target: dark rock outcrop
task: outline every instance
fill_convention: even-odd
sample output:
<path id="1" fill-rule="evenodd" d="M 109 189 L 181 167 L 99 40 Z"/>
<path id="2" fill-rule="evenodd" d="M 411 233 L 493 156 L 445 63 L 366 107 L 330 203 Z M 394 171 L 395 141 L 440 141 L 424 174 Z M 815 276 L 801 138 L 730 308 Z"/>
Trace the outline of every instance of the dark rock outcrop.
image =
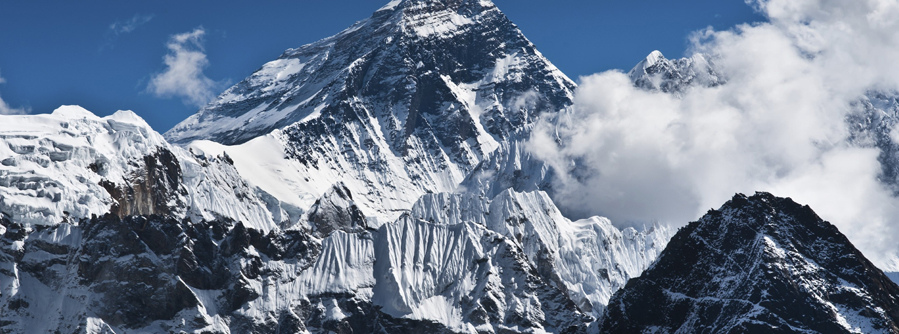
<path id="1" fill-rule="evenodd" d="M 186 205 L 179 200 L 188 193 L 183 187 L 182 173 L 179 161 L 171 151 L 160 147 L 155 153 L 145 156 L 142 162 L 144 166 L 119 184 L 108 180 L 103 180 L 101 184 L 116 202 L 109 211 L 121 218 L 133 215 L 171 215 L 173 211 Z M 99 168 L 92 164 L 91 169 Z"/>
<path id="2" fill-rule="evenodd" d="M 365 217 L 361 211 L 353 201 L 351 193 L 342 182 L 334 185 L 331 189 L 315 202 L 311 209 L 308 217 L 311 224 L 314 229 L 313 233 L 320 237 L 326 237 L 334 231 L 340 230 L 348 233 L 352 233 L 362 231 L 366 229 L 367 225 Z"/>

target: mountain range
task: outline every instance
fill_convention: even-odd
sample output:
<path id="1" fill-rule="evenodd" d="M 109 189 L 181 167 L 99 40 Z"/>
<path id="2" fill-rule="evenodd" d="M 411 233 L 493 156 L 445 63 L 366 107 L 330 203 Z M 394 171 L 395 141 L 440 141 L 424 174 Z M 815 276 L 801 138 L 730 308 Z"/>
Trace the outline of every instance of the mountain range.
<path id="1" fill-rule="evenodd" d="M 337 35 L 283 53 L 166 133 L 159 134 L 133 112 L 123 111 L 101 118 L 78 106 L 63 106 L 49 114 L 0 117 L 0 333 L 417 333 L 830 332 L 899 333 L 899 288 L 838 231 L 809 208 L 769 194 L 737 195 L 720 209 L 677 231 L 665 224 L 620 229 L 603 216 L 571 221 L 555 204 L 553 186 L 557 171 L 528 150 L 527 142 L 537 122 L 567 115 L 578 86 L 547 59 L 490 0 L 395 0 Z M 678 95 L 694 86 L 727 85 L 711 54 L 670 61 L 655 51 L 628 73 L 636 88 Z M 871 92 L 860 104 L 855 143 L 880 148 L 884 182 L 896 186 L 899 150 L 887 132 L 899 116 L 899 99 Z"/>

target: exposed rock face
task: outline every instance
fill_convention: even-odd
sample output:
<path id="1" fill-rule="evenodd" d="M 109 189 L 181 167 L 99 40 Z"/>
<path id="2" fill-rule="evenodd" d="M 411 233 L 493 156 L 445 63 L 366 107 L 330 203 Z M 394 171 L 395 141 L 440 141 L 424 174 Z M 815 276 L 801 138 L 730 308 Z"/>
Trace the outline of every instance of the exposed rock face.
<path id="1" fill-rule="evenodd" d="M 602 311 L 608 296 L 655 259 L 668 237 L 665 229 L 620 232 L 600 217 L 573 223 L 561 216 L 545 193 L 517 193 L 510 190 L 493 199 L 464 194 L 434 194 L 423 197 L 411 212 L 376 229 L 366 227 L 366 218 L 355 208 L 350 191 L 337 184 L 295 228 L 265 232 L 231 220 L 193 222 L 157 216 L 127 216 L 123 219 L 114 214 L 53 226 L 25 226 L 4 218 L 0 227 L 0 330 L 19 333 L 56 331 L 89 333 L 174 332 L 372 332 L 401 333 L 418 330 L 440 333 L 512 332 L 546 331 L 556 333 L 584 333 Z"/>
<path id="2" fill-rule="evenodd" d="M 449 149 L 462 149 L 459 145 L 486 132 L 501 138 L 532 122 L 540 111 L 555 111 L 570 104 L 574 83 L 549 63 L 507 18 L 490 1 L 472 0 L 445 1 L 431 0 L 402 0 L 385 7 L 341 33 L 314 43 L 288 51 L 224 93 L 214 102 L 166 134 L 169 139 L 180 142 L 196 139 L 207 139 L 229 144 L 240 143 L 285 127 L 318 119 L 297 131 L 319 133 L 323 131 L 339 133 L 344 126 L 332 123 L 343 118 L 376 128 L 386 136 L 393 150 L 406 153 L 413 136 L 427 145 L 442 145 Z M 379 124 L 370 123 L 369 118 L 376 118 Z"/>
<path id="3" fill-rule="evenodd" d="M 309 214 L 309 220 L 312 225 L 313 231 L 318 237 L 325 237 L 338 230 L 350 233 L 361 231 L 367 229 L 367 224 L 364 215 L 353 202 L 351 192 L 342 184 L 336 184 L 332 189 L 323 195 L 313 206 Z"/>
<path id="4" fill-rule="evenodd" d="M 95 333 L 94 325 L 122 332 L 142 331 L 171 332 L 205 329 L 221 333 L 220 315 L 238 314 L 231 318 L 231 329 L 249 332 L 263 332 L 272 328 L 270 324 L 253 322 L 236 312 L 261 294 L 254 287 L 262 278 L 286 274 L 265 265 L 264 261 L 283 261 L 304 268 L 319 254 L 320 246 L 301 231 L 265 234 L 238 224 L 215 222 L 195 224 L 154 216 L 128 216 L 124 220 L 112 214 L 102 217 L 83 221 L 78 227 L 68 224 L 30 229 L 3 219 L 2 225 L 6 232 L 0 241 L 5 247 L 1 258 L 4 310 L 0 315 L 4 332 L 23 333 L 60 331 Z M 293 332 L 303 330 L 303 321 L 286 321 L 277 328 Z M 305 321 L 315 321 L 315 316 L 308 316 Z M 85 318 L 94 324 L 85 327 Z"/>
<path id="5" fill-rule="evenodd" d="M 189 192 L 183 187 L 182 172 L 179 161 L 172 152 L 164 148 L 160 148 L 156 153 L 143 157 L 143 166 L 127 177 L 124 184 L 118 185 L 107 180 L 103 180 L 100 184 L 106 189 L 115 202 L 109 211 L 121 218 L 134 215 L 175 215 L 172 209 L 186 206 L 182 199 Z"/>
<path id="6" fill-rule="evenodd" d="M 356 204 L 356 196 L 344 184 L 336 183 L 306 211 L 287 205 L 247 183 L 235 168 L 247 157 L 171 146 L 132 113 L 120 113 L 103 119 L 73 106 L 50 115 L 6 116 L 0 126 L 4 136 L 2 175 L 0 241 L 0 331 L 15 333 L 74 332 L 83 333 L 183 332 L 374 332 L 403 333 L 413 330 L 448 333 L 549 331 L 558 333 L 586 331 L 614 289 L 651 262 L 667 240 L 666 233 L 619 231 L 600 218 L 571 227 L 545 194 L 508 192 L 494 198 L 477 195 L 431 194 L 397 219 L 387 221 L 367 218 Z M 593 264 L 579 266 L 574 248 L 585 247 Z M 575 283 L 574 275 L 587 275 L 591 280 Z M 58 152 L 73 152 L 64 160 Z"/>
<path id="7" fill-rule="evenodd" d="M 818 217 L 809 207 L 797 204 L 788 198 L 777 198 L 765 192 L 749 197 L 738 195 L 719 209 L 711 211 L 701 219 L 678 231 L 657 261 L 639 277 L 633 279 L 612 298 L 601 332 L 614 333 L 642 333 L 648 331 L 659 333 L 745 333 L 754 332 L 777 333 L 812 332 L 823 333 L 899 333 L 899 287 L 862 255 L 836 227 Z"/>

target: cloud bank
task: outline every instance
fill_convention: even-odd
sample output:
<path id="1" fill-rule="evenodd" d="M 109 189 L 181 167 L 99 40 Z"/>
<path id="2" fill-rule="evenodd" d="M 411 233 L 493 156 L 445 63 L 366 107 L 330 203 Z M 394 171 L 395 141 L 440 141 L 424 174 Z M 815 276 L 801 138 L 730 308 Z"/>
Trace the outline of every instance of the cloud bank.
<path id="1" fill-rule="evenodd" d="M 200 27 L 190 32 L 173 35 L 167 43 L 168 53 L 164 58 L 165 70 L 152 76 L 147 89 L 151 93 L 157 97 L 166 98 L 178 97 L 182 98 L 185 104 L 201 107 L 213 99 L 216 92 L 226 84 L 217 82 L 207 77 L 203 71 L 209 64 L 203 45 L 204 29 Z"/>
<path id="2" fill-rule="evenodd" d="M 31 111 L 27 108 L 14 108 L 8 105 L 8 103 L 3 100 L 1 95 L 0 98 L 0 115 L 18 115 L 27 114 Z M 6 80 L 0 76 L 0 84 L 5 84 Z"/>
<path id="3" fill-rule="evenodd" d="M 707 210 L 719 206 L 737 192 L 768 191 L 809 205 L 825 219 L 837 225 L 872 260 L 887 269 L 899 269 L 895 255 L 899 238 L 899 201 L 878 178 L 882 170 L 878 158 L 879 150 L 852 144 L 846 118 L 858 109 L 858 102 L 870 90 L 899 93 L 899 2 L 892 0 L 757 0 L 747 2 L 769 18 L 767 23 L 741 25 L 727 31 L 702 30 L 691 37 L 693 51 L 713 55 L 717 69 L 729 82 L 716 87 L 692 87 L 679 96 L 635 89 L 626 75 L 616 70 L 582 78 L 573 109 L 554 124 L 541 123 L 529 144 L 532 151 L 562 172 L 554 188 L 559 205 L 575 215 L 603 214 L 622 224 L 659 221 L 681 225 L 698 218 Z M 892 137 L 899 140 L 899 128 Z"/>

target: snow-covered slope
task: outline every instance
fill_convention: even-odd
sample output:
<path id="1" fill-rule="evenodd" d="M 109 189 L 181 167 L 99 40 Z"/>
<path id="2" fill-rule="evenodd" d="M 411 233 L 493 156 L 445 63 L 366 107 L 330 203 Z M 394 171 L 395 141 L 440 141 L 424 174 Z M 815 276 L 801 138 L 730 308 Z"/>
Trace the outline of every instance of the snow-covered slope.
<path id="1" fill-rule="evenodd" d="M 0 211 L 9 218 L 28 224 L 60 224 L 70 218 L 74 220 L 108 212 L 114 200 L 100 184 L 102 179 L 124 180 L 139 169 L 138 162 L 151 152 L 155 152 L 166 141 L 155 132 L 148 132 L 149 127 L 130 112 L 121 111 L 103 120 L 78 106 L 63 106 L 49 115 L 19 116 L 1 116 L 0 131 L 3 143 L 0 147 L 0 182 L 2 194 L 0 198 Z"/>
<path id="2" fill-rule="evenodd" d="M 693 331 L 767 323 L 830 331 L 895 329 L 896 287 L 858 253 L 834 228 L 795 203 L 768 195 L 737 197 L 722 209 L 680 231 L 672 247 L 662 252 L 673 231 L 664 226 L 619 230 L 601 216 L 575 221 L 565 218 L 551 200 L 553 169 L 528 152 L 524 141 L 539 112 L 555 112 L 569 105 L 574 85 L 553 67 L 489 1 L 397 0 L 339 35 L 287 52 L 166 135 L 184 146 L 171 145 L 131 111 L 100 118 L 78 107 L 64 107 L 49 115 L 0 116 L 0 301 L 0 332 L 144 333 L 149 332 L 230 333 L 588 333 L 600 328 L 597 320 L 609 313 L 605 328 L 612 333 L 642 325 L 640 314 L 671 314 L 649 329 L 683 328 Z M 631 76 L 647 88 L 676 93 L 692 84 L 722 84 L 703 57 L 671 62 L 654 53 Z M 880 98 L 864 110 L 894 110 L 896 101 Z M 696 316 L 679 325 L 682 310 Z M 718 317 L 705 317 L 707 310 L 722 310 Z M 888 127 L 888 119 L 864 119 Z"/>
<path id="3" fill-rule="evenodd" d="M 111 212 L 123 217 L 127 215 L 165 215 L 177 218 L 191 218 L 195 220 L 232 219 L 267 231 L 289 220 L 279 202 L 243 181 L 227 157 L 208 157 L 191 153 L 169 144 L 133 112 L 123 110 L 103 119 L 78 106 L 63 106 L 49 115 L 0 115 L 0 210 L 5 218 L 26 225 L 54 225 L 62 223 L 76 223 L 83 219 Z"/>
<path id="4" fill-rule="evenodd" d="M 529 149 L 525 141 L 508 141 L 501 143 L 500 147 L 489 155 L 475 167 L 461 183 L 458 191 L 465 192 L 479 193 L 489 197 L 495 197 L 507 189 L 513 189 L 520 192 L 543 191 L 551 195 L 553 191 L 552 184 L 556 176 L 554 170 L 550 165 L 536 157 Z M 556 115 L 565 115 L 564 111 Z"/>
<path id="5" fill-rule="evenodd" d="M 334 183 L 342 182 L 355 194 L 357 203 L 368 216 L 394 220 L 424 193 L 453 192 L 471 170 L 502 143 L 526 137 L 530 126 L 544 112 L 555 112 L 571 104 L 574 83 L 551 64 L 489 0 L 445 1 L 425 0 L 403 0 L 385 7 L 341 33 L 285 53 L 227 91 L 206 107 L 165 134 L 172 142 L 189 143 L 204 150 L 222 152 L 252 163 L 237 162 L 237 167 L 249 181 L 286 202 L 305 208 Z"/>
<path id="6" fill-rule="evenodd" d="M 563 216 L 552 200 L 553 169 L 528 151 L 526 141 L 538 117 L 570 108 L 575 84 L 555 68 L 489 0 L 395 0 L 340 34 L 287 52 L 222 94 L 218 99 L 161 137 L 131 111 L 100 118 L 78 107 L 64 107 L 49 115 L 0 117 L 0 332 L 25 333 L 65 332 L 94 333 L 194 332 L 199 333 L 585 333 L 595 331 L 603 314 L 613 314 L 609 326 L 621 324 L 620 313 L 643 302 L 668 311 L 662 298 L 621 301 L 634 296 L 634 280 L 662 254 L 681 254 L 677 249 L 661 253 L 673 231 L 664 226 L 619 230 L 601 216 L 574 221 Z M 872 329 L 894 312 L 894 285 L 885 284 L 874 268 L 858 275 L 868 265 L 853 248 L 841 245 L 833 234 L 813 240 L 814 254 L 807 249 L 812 236 L 791 237 L 796 222 L 833 232 L 816 220 L 782 218 L 799 210 L 777 198 L 773 216 L 755 215 L 756 221 L 774 222 L 751 229 L 715 215 L 696 224 L 732 225 L 713 247 L 700 242 L 687 251 L 703 251 L 704 262 L 683 269 L 697 274 L 678 283 L 734 294 L 720 309 L 743 305 L 741 293 L 766 284 L 769 276 L 799 278 L 783 295 L 807 296 L 823 322 Z M 725 84 L 707 56 L 669 61 L 656 51 L 628 74 L 640 88 L 679 94 L 692 85 Z M 897 110 L 895 100 L 877 97 L 869 102 L 859 123 L 892 128 L 891 117 L 871 117 Z M 776 265 L 753 276 L 732 263 L 751 254 Z M 892 137 L 859 131 L 857 142 L 880 143 Z M 761 303 L 746 312 L 781 316 L 776 306 Z M 759 195 L 748 200 L 767 210 L 774 199 Z M 691 324 L 699 331 L 718 323 L 704 318 Z M 718 299 L 702 299 L 696 308 L 721 306 Z M 771 238 L 738 239 L 764 229 Z M 767 290 L 747 297 L 776 301 Z M 748 250 L 722 257 L 721 253 L 743 245 Z M 657 263 L 649 274 L 672 274 Z M 730 269 L 735 275 L 708 278 Z M 677 302 L 693 302 L 682 291 Z M 728 280 L 741 275 L 756 282 Z M 702 266 L 718 260 L 723 266 Z"/>
<path id="7" fill-rule="evenodd" d="M 807 206 L 802 206 L 787 198 L 778 198 L 765 192 L 751 196 L 737 195 L 718 210 L 712 210 L 701 219 L 678 231 L 657 262 L 639 277 L 632 280 L 612 298 L 601 332 L 611 333 L 689 333 L 752 332 L 779 333 L 899 333 L 899 287 L 862 255 L 836 227 L 822 220 Z"/>
<path id="8" fill-rule="evenodd" d="M 250 77 L 230 88 L 211 104 L 167 133 L 167 137 L 178 142 L 207 139 L 228 144 L 240 143 L 294 124 L 335 117 L 349 108 L 355 113 L 371 114 L 381 124 L 371 124 L 386 134 L 399 132 L 388 142 L 400 151 L 407 146 L 406 140 L 421 127 L 445 143 L 455 139 L 475 139 L 479 146 L 491 141 L 491 136 L 501 137 L 532 121 L 539 109 L 552 110 L 569 104 L 574 83 L 546 60 L 509 20 L 488 0 L 445 1 L 427 0 L 403 0 L 385 7 L 339 34 L 286 52 L 277 60 L 267 63 Z M 435 124 L 422 124 L 440 115 L 441 128 L 430 128 Z M 471 131 L 466 134 L 457 134 L 455 130 Z"/>

